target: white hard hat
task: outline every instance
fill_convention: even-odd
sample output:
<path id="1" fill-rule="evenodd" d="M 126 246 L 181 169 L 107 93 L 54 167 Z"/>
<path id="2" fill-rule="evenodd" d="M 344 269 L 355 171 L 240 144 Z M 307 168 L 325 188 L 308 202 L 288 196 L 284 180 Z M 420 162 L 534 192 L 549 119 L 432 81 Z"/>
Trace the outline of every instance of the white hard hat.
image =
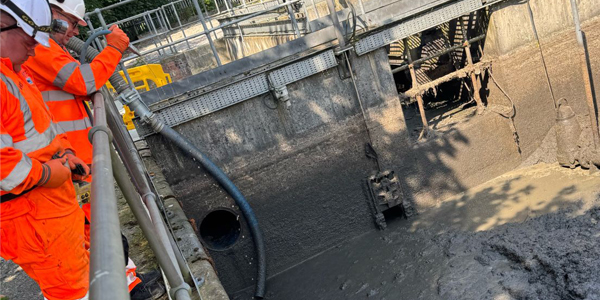
<path id="1" fill-rule="evenodd" d="M 83 0 L 49 0 L 49 3 L 58 7 L 67 13 L 75 17 L 79 20 L 78 24 L 82 26 L 86 26 L 87 24 L 83 18 L 85 14 L 85 5 Z"/>
<path id="2" fill-rule="evenodd" d="M 27 34 L 31 36 L 39 43 L 46 47 L 49 47 L 49 39 L 51 30 L 52 14 L 47 0 L 0 0 L 0 10 L 4 11 L 12 16 L 16 21 L 18 26 Z"/>

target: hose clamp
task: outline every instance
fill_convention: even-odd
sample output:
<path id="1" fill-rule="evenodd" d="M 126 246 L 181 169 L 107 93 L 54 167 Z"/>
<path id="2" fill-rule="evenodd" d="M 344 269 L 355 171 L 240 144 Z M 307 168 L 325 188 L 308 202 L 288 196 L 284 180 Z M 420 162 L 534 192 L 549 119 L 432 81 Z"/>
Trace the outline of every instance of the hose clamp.
<path id="1" fill-rule="evenodd" d="M 169 296 L 170 295 L 172 299 L 177 299 L 175 296 L 178 291 L 184 289 L 182 290 L 186 290 L 188 293 L 189 294 L 191 290 L 190 286 L 187 283 L 183 282 L 182 284 L 176 287 L 172 287 L 169 292 Z"/>
<path id="2" fill-rule="evenodd" d="M 103 125 L 95 125 L 97 126 L 93 126 L 88 133 L 88 138 L 91 144 L 92 143 L 93 145 L 93 137 L 96 132 L 100 131 L 104 132 L 108 135 L 109 141 L 110 142 L 114 141 L 113 140 L 113 136 L 111 131 L 107 126 Z"/>
<path id="3" fill-rule="evenodd" d="M 136 90 L 127 89 L 129 90 L 127 91 L 122 93 L 117 96 L 117 99 L 121 102 L 126 105 L 129 105 L 132 101 L 133 97 L 138 94 Z"/>

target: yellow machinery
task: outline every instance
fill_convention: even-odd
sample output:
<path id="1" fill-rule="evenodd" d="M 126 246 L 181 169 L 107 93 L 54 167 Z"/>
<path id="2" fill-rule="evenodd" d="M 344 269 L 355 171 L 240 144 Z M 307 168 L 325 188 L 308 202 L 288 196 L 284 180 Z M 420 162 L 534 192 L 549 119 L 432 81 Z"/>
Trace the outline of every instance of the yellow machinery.
<path id="1" fill-rule="evenodd" d="M 149 64 L 141 66 L 127 69 L 130 76 L 137 90 L 141 90 L 146 91 L 150 90 L 150 83 L 157 87 L 160 87 L 172 82 L 170 75 L 164 72 L 160 64 Z M 123 116 L 123 120 L 126 125 L 128 130 L 131 130 L 135 128 L 132 120 L 134 117 L 134 112 L 130 110 L 127 106 L 124 106 L 125 112 Z M 113 86 L 107 82 L 107 86 L 111 91 L 115 92 Z M 124 75 L 123 71 L 119 71 L 119 73 L 127 83 L 127 80 Z"/>

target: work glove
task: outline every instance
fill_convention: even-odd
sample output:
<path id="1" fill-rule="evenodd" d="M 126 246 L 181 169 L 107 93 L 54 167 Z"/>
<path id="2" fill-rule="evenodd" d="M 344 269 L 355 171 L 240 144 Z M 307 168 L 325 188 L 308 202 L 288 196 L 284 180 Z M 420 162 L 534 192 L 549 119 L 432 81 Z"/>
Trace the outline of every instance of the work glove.
<path id="1" fill-rule="evenodd" d="M 107 45 L 116 49 L 121 52 L 122 55 L 129 46 L 129 39 L 125 33 L 115 24 L 108 29 L 112 32 L 106 36 Z"/>
<path id="2" fill-rule="evenodd" d="M 66 155 L 60 158 L 52 159 L 48 161 L 42 165 L 43 168 L 42 177 L 38 183 L 38 187 L 39 186 L 50 188 L 55 188 L 60 186 L 66 181 L 71 179 L 71 170 L 65 166 L 67 160 Z"/>
<path id="3" fill-rule="evenodd" d="M 79 181 L 83 180 L 89 176 L 90 172 L 89 166 L 71 152 L 67 150 L 66 155 L 66 157 L 70 167 L 72 175 L 72 180 L 75 181 Z"/>

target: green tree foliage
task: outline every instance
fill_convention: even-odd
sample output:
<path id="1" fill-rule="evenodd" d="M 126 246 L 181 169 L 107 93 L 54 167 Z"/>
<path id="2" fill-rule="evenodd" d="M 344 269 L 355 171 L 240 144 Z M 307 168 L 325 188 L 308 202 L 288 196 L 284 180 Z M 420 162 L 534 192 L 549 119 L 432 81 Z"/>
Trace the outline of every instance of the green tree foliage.
<path id="1" fill-rule="evenodd" d="M 108 24 L 157 8 L 170 2 L 170 0 L 137 0 L 111 9 L 102 11 L 102 14 L 107 24 Z M 134 40 L 137 39 L 138 33 L 143 32 L 148 29 L 142 24 L 134 24 L 130 22 L 121 26 L 124 31 Z M 86 11 L 91 12 L 97 8 L 103 8 L 121 1 L 117 0 L 85 0 L 86 7 Z M 179 16 L 184 22 L 187 20 L 196 16 L 196 11 L 192 5 L 183 9 L 181 3 L 178 7 Z M 216 9 L 214 0 L 198 0 L 202 10 L 206 7 L 209 12 Z M 96 16 L 92 14 L 91 19 L 95 29 L 101 26 L 100 22 Z M 80 36 L 85 39 L 88 36 L 86 30 L 82 30 Z M 175 19 L 173 15 L 168 14 L 169 21 L 174 23 Z M 137 26 L 135 30 L 131 27 Z M 205 6 L 201 4 L 204 1 Z M 189 4 L 193 3 L 189 0 Z"/>
<path id="2" fill-rule="evenodd" d="M 154 9 L 170 2 L 169 0 L 139 0 L 126 4 L 125 4 L 114 9 L 103 11 L 103 15 L 107 23 L 111 23 L 143 12 L 149 10 Z M 90 12 L 97 8 L 102 8 L 119 2 L 119 0 L 85 0 L 86 7 L 86 11 Z M 207 9 L 210 11 L 215 9 L 215 5 L 214 0 L 199 0 L 199 2 L 204 1 Z M 94 24 L 98 20 L 93 20 Z"/>

